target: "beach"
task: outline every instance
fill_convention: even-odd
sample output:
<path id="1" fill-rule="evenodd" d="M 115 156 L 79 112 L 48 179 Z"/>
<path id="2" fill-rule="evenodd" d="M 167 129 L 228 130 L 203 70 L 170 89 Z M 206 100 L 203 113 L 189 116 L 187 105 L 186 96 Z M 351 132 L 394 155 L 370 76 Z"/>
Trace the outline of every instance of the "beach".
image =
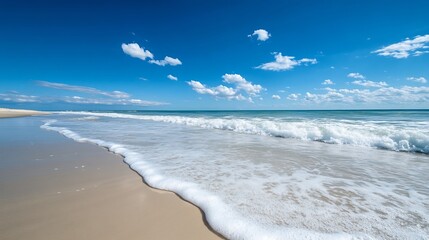
<path id="1" fill-rule="evenodd" d="M 112 239 L 177 240 L 429 240 L 429 0 L 403 1 L 275 1 L 162 1 L 6 1 L 0 3 L 0 222 L 0 240 L 108 240 Z"/>
<path id="2" fill-rule="evenodd" d="M 229 239 L 426 239 L 429 233 L 428 219 L 429 179 L 428 110 L 334 111 L 119 111 L 73 111 L 53 112 L 47 116 L 0 119 L 0 192 L 0 239 L 110 239 L 215 239 L 224 237 Z"/>
<path id="3" fill-rule="evenodd" d="M 143 177 L 150 186 L 174 192 L 203 210 L 207 221 L 214 230 L 229 239 L 425 239 L 429 232 L 428 215 L 429 189 L 427 185 L 429 168 L 428 155 L 428 110 L 345 111 L 137 111 L 57 112 L 49 116 L 41 127 L 61 134 L 78 142 L 92 142 L 123 156 L 126 163 Z"/>
<path id="4" fill-rule="evenodd" d="M 30 110 L 16 109 L 0 108 L 0 118 L 4 118 L 19 117 L 31 116 L 38 115 L 45 115 L 50 114 L 46 112 Z"/>
<path id="5" fill-rule="evenodd" d="M 144 183 L 141 177 L 125 164 L 122 157 L 94 144 L 88 143 L 78 143 L 55 132 L 40 129 L 41 117 L 30 117 L 28 118 L 16 118 L 0 119 L 0 193 L 0 239 L 149 239 L 221 239 L 219 235 L 211 231 L 204 221 L 203 214 L 197 207 L 179 198 L 176 194 L 151 188 Z M 2 110 L 0 116 L 7 117 L 39 114 L 39 112 Z"/>

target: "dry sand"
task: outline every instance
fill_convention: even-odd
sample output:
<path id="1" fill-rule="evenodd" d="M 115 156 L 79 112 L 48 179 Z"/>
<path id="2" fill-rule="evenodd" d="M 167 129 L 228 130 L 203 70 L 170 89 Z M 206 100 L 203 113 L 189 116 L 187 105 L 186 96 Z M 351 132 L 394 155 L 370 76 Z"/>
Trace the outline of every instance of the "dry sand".
<path id="1" fill-rule="evenodd" d="M 202 212 L 196 207 L 172 193 L 153 189 L 144 184 L 141 177 L 126 165 L 121 157 L 93 144 L 75 142 L 56 133 L 40 129 L 40 117 L 30 118 L 0 119 L 0 240 L 35 239 L 47 240 L 54 239 L 217 239 L 222 237 L 209 230 L 204 223 Z"/>
<path id="2" fill-rule="evenodd" d="M 37 115 L 41 115 L 50 114 L 46 112 L 45 112 L 29 110 L 14 109 L 0 108 L 0 118 L 6 118 L 17 117 L 30 116 Z"/>

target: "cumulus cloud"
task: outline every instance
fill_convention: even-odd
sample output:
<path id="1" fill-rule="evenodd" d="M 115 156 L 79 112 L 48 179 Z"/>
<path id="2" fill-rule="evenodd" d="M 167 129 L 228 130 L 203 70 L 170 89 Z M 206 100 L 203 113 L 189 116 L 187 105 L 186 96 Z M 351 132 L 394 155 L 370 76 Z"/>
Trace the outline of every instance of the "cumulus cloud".
<path id="1" fill-rule="evenodd" d="M 128 44 L 123 43 L 121 46 L 124 53 L 132 57 L 142 59 L 140 60 L 144 60 L 147 58 L 153 59 L 153 55 L 149 50 L 145 50 L 136 43 L 132 43 Z"/>
<path id="2" fill-rule="evenodd" d="M 366 87 L 377 87 L 375 88 L 387 87 L 388 85 L 386 82 L 382 81 L 376 82 L 364 79 L 366 77 L 361 74 L 356 72 L 354 73 L 350 73 L 346 76 L 354 79 L 358 79 L 354 81 L 353 80 L 352 84 L 358 85 Z"/>
<path id="3" fill-rule="evenodd" d="M 200 94 L 206 94 L 221 98 L 234 99 L 239 100 L 243 100 L 245 99 L 241 94 L 237 95 L 237 93 L 235 89 L 221 85 L 214 87 L 211 88 L 206 86 L 200 82 L 198 81 L 192 80 L 187 82 L 192 88 L 195 91 Z"/>
<path id="4" fill-rule="evenodd" d="M 357 73 L 349 73 L 347 76 L 347 77 L 357 79 L 365 79 L 365 78 L 362 74 L 355 72 Z"/>
<path id="5" fill-rule="evenodd" d="M 59 83 L 44 81 L 37 81 L 37 84 L 44 87 L 58 89 L 71 91 L 80 92 L 91 94 L 102 95 L 109 97 L 116 98 L 128 98 L 131 96 L 130 95 L 124 92 L 118 91 L 114 91 L 110 92 L 104 91 L 89 87 L 72 85 L 67 84 Z"/>
<path id="6" fill-rule="evenodd" d="M 317 94 L 313 94 L 309 92 L 306 92 L 304 99 L 310 101 L 317 101 L 319 97 L 318 96 Z"/>
<path id="7" fill-rule="evenodd" d="M 379 81 L 381 82 L 377 82 L 366 80 L 355 80 L 357 81 L 353 81 L 352 84 L 358 85 L 366 87 L 378 87 L 376 88 L 385 87 L 389 85 L 385 82 Z"/>
<path id="8" fill-rule="evenodd" d="M 257 36 L 257 40 L 261 41 L 265 41 L 269 39 L 271 36 L 271 34 L 267 33 L 269 32 L 263 29 L 258 29 L 253 32 L 253 34 L 247 36 L 250 36 L 248 37 Z"/>
<path id="9" fill-rule="evenodd" d="M 172 66 L 181 65 L 182 63 L 178 58 L 174 58 L 167 56 L 162 60 L 156 60 L 155 61 L 154 56 L 149 50 L 145 50 L 142 46 L 141 48 L 137 43 L 130 43 L 128 44 L 122 43 L 121 47 L 122 47 L 123 52 L 128 55 L 135 58 L 138 58 L 144 61 L 148 58 L 150 58 L 149 63 L 155 64 L 161 66 L 171 65 Z"/>
<path id="10" fill-rule="evenodd" d="M 327 79 L 323 81 L 322 84 L 323 85 L 333 85 L 334 83 L 332 80 L 328 79 Z"/>
<path id="11" fill-rule="evenodd" d="M 429 53 L 429 34 L 422 36 L 417 36 L 412 39 L 407 38 L 406 40 L 396 43 L 390 45 L 374 51 L 371 53 L 376 53 L 377 55 L 384 56 L 393 57 L 399 59 L 403 58 L 407 58 L 411 55 L 412 56 L 419 56 L 426 53 Z"/>
<path id="12" fill-rule="evenodd" d="M 171 80 L 176 81 L 178 80 L 178 78 L 170 74 L 166 77 Z"/>
<path id="13" fill-rule="evenodd" d="M 318 60 L 307 58 L 303 58 L 299 60 L 295 60 L 295 57 L 291 56 L 283 56 L 282 53 L 274 53 L 275 61 L 262 64 L 262 65 L 255 67 L 257 68 L 265 70 L 276 71 L 281 71 L 290 70 L 297 66 L 301 65 L 316 64 Z"/>
<path id="14" fill-rule="evenodd" d="M 297 94 L 293 93 L 293 94 L 288 95 L 287 99 L 290 100 L 295 101 L 299 99 L 299 96 L 302 94 Z"/>
<path id="15" fill-rule="evenodd" d="M 407 79 L 408 81 L 412 81 L 422 83 L 427 83 L 427 82 L 426 78 L 422 77 L 408 77 Z"/>
<path id="16" fill-rule="evenodd" d="M 278 100 L 280 100 L 282 98 L 278 95 L 272 95 L 272 98 Z"/>
<path id="17" fill-rule="evenodd" d="M 261 92 L 264 88 L 262 86 L 257 84 L 253 84 L 242 77 L 241 75 L 237 74 L 227 74 L 223 75 L 224 82 L 236 85 L 236 89 L 239 90 L 243 90 L 247 93 L 252 96 L 254 96 Z"/>
<path id="18" fill-rule="evenodd" d="M 307 92 L 303 97 L 303 99 L 310 102 L 319 103 L 333 102 L 342 103 L 405 103 L 425 102 L 429 101 L 429 87 L 417 87 L 403 86 L 398 88 L 392 87 L 382 87 L 374 90 L 366 89 L 338 89 L 326 88 L 326 93 L 318 94 Z"/>
<path id="19" fill-rule="evenodd" d="M 31 103 L 40 102 L 40 98 L 37 96 L 20 94 L 16 92 L 12 92 L 14 93 L 6 93 L 0 94 L 0 101 L 8 102 L 23 103 Z"/>
<path id="20" fill-rule="evenodd" d="M 172 65 L 170 66 L 182 65 L 182 63 L 178 58 L 174 58 L 167 56 L 162 60 L 151 60 L 148 62 L 161 66 Z"/>
<path id="21" fill-rule="evenodd" d="M 195 80 L 188 81 L 187 83 L 191 86 L 193 90 L 200 94 L 205 94 L 213 96 L 217 98 L 224 98 L 230 100 L 246 100 L 253 103 L 251 96 L 257 96 L 263 89 L 262 85 L 253 84 L 238 74 L 224 74 L 222 77 L 224 82 L 235 86 L 233 87 L 229 87 L 221 85 L 214 87 L 208 87 L 200 82 Z M 248 95 L 247 97 L 243 96 L 243 93 L 246 93 Z"/>

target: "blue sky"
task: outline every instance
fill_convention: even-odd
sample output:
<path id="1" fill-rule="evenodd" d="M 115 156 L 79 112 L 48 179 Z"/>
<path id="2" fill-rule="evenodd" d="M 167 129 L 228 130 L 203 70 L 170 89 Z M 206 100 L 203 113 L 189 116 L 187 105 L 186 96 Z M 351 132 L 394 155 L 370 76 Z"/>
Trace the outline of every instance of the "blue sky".
<path id="1" fill-rule="evenodd" d="M 0 107 L 32 108 L 52 110 L 59 109 L 147 109 L 176 110 L 301 109 L 412 108 L 429 108 L 429 2 L 425 0 L 417 1 L 179 1 L 90 1 L 5 1 L 0 2 Z"/>

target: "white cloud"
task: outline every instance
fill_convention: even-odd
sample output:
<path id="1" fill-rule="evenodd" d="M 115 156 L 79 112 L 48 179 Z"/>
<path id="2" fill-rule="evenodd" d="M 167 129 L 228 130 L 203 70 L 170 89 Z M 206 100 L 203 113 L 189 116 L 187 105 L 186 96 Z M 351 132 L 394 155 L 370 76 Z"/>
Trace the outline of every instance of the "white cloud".
<path id="1" fill-rule="evenodd" d="M 272 98 L 278 100 L 280 100 L 282 98 L 278 95 L 272 95 Z"/>
<path id="2" fill-rule="evenodd" d="M 357 73 L 349 73 L 347 76 L 347 77 L 357 79 L 365 79 L 365 78 L 362 74 L 355 72 Z"/>
<path id="3" fill-rule="evenodd" d="M 249 82 L 238 74 L 224 74 L 222 77 L 224 82 L 235 86 L 235 88 L 222 85 L 215 87 L 208 87 L 198 81 L 193 80 L 186 82 L 191 86 L 193 90 L 200 94 L 205 94 L 213 96 L 217 98 L 225 98 L 230 100 L 234 99 L 235 100 L 246 100 L 250 102 L 254 102 L 250 96 L 255 96 L 263 90 L 262 86 Z M 249 95 L 248 98 L 242 95 L 241 91 Z"/>
<path id="4" fill-rule="evenodd" d="M 221 85 L 211 88 L 207 87 L 198 81 L 192 80 L 187 82 L 192 88 L 195 91 L 200 94 L 206 94 L 211 95 L 217 97 L 223 98 L 240 100 L 244 100 L 244 97 L 240 95 L 237 95 L 237 92 L 232 88 Z"/>
<path id="5" fill-rule="evenodd" d="M 387 87 L 388 85 L 385 81 L 376 82 L 364 79 L 366 77 L 361 74 L 356 72 L 354 73 L 350 73 L 346 76 L 354 79 L 358 79 L 354 81 L 353 80 L 352 84 L 358 85 L 366 87 L 377 87 L 375 88 Z"/>
<path id="6" fill-rule="evenodd" d="M 376 88 L 385 87 L 389 85 L 385 82 L 379 81 L 381 82 L 377 82 L 366 80 L 355 80 L 357 81 L 353 81 L 352 84 L 358 85 L 366 87 L 378 87 Z"/>
<path id="7" fill-rule="evenodd" d="M 423 77 L 408 77 L 407 79 L 408 81 L 412 81 L 422 83 L 427 83 L 427 80 Z"/>
<path id="8" fill-rule="evenodd" d="M 421 51 L 417 50 L 419 51 L 415 51 L 413 55 L 414 56 L 420 56 L 424 54 L 429 53 L 429 50 Z"/>
<path id="9" fill-rule="evenodd" d="M 334 83 L 332 80 L 328 79 L 327 79 L 323 81 L 322 84 L 323 85 L 333 85 Z"/>
<path id="10" fill-rule="evenodd" d="M 257 84 L 253 84 L 249 82 L 239 74 L 224 74 L 223 76 L 224 82 L 236 85 L 236 89 L 239 90 L 243 90 L 247 93 L 252 96 L 254 96 L 261 92 L 263 90 L 262 86 Z"/>
<path id="11" fill-rule="evenodd" d="M 76 104 L 86 104 L 109 105 L 125 105 L 148 106 L 154 106 L 165 105 L 169 103 L 167 103 L 148 101 L 138 99 L 108 98 L 86 98 L 78 96 L 71 96 L 53 98 L 51 97 L 40 97 L 36 96 L 26 95 L 15 93 L 8 93 L 4 94 L 0 94 L 0 101 L 8 102 L 23 103 L 41 103 L 64 102 Z"/>
<path id="12" fill-rule="evenodd" d="M 255 67 L 257 68 L 265 70 L 276 71 L 281 71 L 293 69 L 293 68 L 302 64 L 306 65 L 309 64 L 316 64 L 318 60 L 314 59 L 304 58 L 299 60 L 295 60 L 295 57 L 291 56 L 283 56 L 282 53 L 274 53 L 275 55 L 275 61 L 262 64 L 262 65 Z"/>
<path id="13" fill-rule="evenodd" d="M 342 103 L 389 103 L 393 104 L 402 103 L 425 102 L 429 101 L 429 87 L 416 87 L 404 86 L 399 88 L 389 87 L 384 87 L 378 88 L 374 90 L 366 89 L 334 89 L 328 88 L 326 93 L 320 94 L 315 94 L 308 92 L 304 95 L 304 100 L 317 103 L 335 102 Z"/>
<path id="14" fill-rule="evenodd" d="M 195 91 L 200 94 L 204 94 L 215 95 L 214 91 L 208 88 L 198 81 L 192 80 L 187 82 L 193 89 Z"/>
<path id="15" fill-rule="evenodd" d="M 219 93 L 219 95 L 226 96 L 231 96 L 231 97 L 235 95 L 236 94 L 236 90 L 232 88 L 221 85 L 218 86 L 214 88 L 215 92 Z"/>
<path id="16" fill-rule="evenodd" d="M 311 64 L 316 64 L 317 62 L 317 60 L 315 59 L 304 58 L 300 60 L 298 60 L 298 63 L 306 65 Z"/>
<path id="17" fill-rule="evenodd" d="M 81 86 L 71 85 L 60 83 L 56 83 L 44 81 L 38 81 L 37 84 L 41 86 L 50 88 L 59 89 L 90 94 L 93 95 L 100 95 L 103 97 L 93 97 L 89 98 L 78 96 L 53 98 L 40 100 L 40 102 L 56 102 L 61 101 L 69 103 L 84 104 L 91 104 L 114 105 L 124 105 L 147 106 L 154 106 L 165 105 L 169 103 L 149 101 L 138 99 L 132 99 L 130 95 L 127 93 L 119 91 L 115 91 L 109 92 L 89 87 Z"/>
<path id="18" fill-rule="evenodd" d="M 85 93 L 92 94 L 102 95 L 114 98 L 128 98 L 131 96 L 130 95 L 124 92 L 119 91 L 115 91 L 109 92 L 104 91 L 89 87 L 81 86 L 71 85 L 60 83 L 51 82 L 43 81 L 37 81 L 37 84 L 40 86 L 57 89 L 72 91 Z"/>
<path id="19" fill-rule="evenodd" d="M 121 46 L 124 53 L 131 56 L 132 57 L 142 59 L 140 60 L 144 60 L 147 58 L 153 59 L 153 55 L 149 50 L 145 50 L 136 43 L 132 43 L 128 44 L 123 43 Z"/>
<path id="20" fill-rule="evenodd" d="M 86 104 L 107 105 L 125 105 L 144 106 L 142 107 L 150 106 L 154 106 L 167 105 L 168 103 L 157 102 L 153 101 L 147 101 L 139 99 L 114 99 L 108 98 L 110 99 L 102 98 L 103 99 L 97 98 L 86 98 L 78 96 L 68 97 L 68 96 L 57 100 L 59 101 L 63 101 L 68 103 L 79 104 Z"/>
<path id="21" fill-rule="evenodd" d="M 178 78 L 170 74 L 166 77 L 171 80 L 176 81 L 178 80 Z"/>
<path id="22" fill-rule="evenodd" d="M 263 29 L 258 29 L 253 32 L 253 33 L 254 34 L 248 35 L 249 37 L 253 36 L 257 36 L 257 40 L 261 41 L 265 41 L 269 39 L 271 36 L 271 34 L 267 33 L 269 32 Z"/>
<path id="23" fill-rule="evenodd" d="M 299 96 L 302 94 L 297 94 L 293 93 L 293 94 L 288 95 L 287 99 L 290 100 L 295 101 L 299 99 Z"/>
<path id="24" fill-rule="evenodd" d="M 153 106 L 168 105 L 169 103 L 160 102 L 150 101 L 138 99 L 130 99 L 127 101 L 124 102 L 126 103 L 121 103 L 124 105 L 133 104 L 141 106 Z"/>
<path id="25" fill-rule="evenodd" d="M 306 93 L 304 99 L 310 101 L 317 101 L 319 97 L 318 96 L 318 95 L 307 92 Z"/>
<path id="26" fill-rule="evenodd" d="M 396 43 L 390 45 L 374 51 L 372 53 L 378 54 L 376 55 L 393 57 L 399 59 L 404 58 L 408 58 L 410 55 L 415 56 L 419 56 L 426 53 L 429 53 L 429 34 L 422 36 L 417 36 L 412 39 L 407 38 L 406 40 Z"/>
<path id="27" fill-rule="evenodd" d="M 8 93 L 0 94 L 0 101 L 10 102 L 23 103 L 27 103 L 40 102 L 40 101 L 39 97 L 31 95 L 28 95 L 20 94 L 16 92 L 12 93 Z"/>
<path id="28" fill-rule="evenodd" d="M 172 65 L 170 66 L 182 65 L 182 63 L 178 58 L 174 58 L 167 56 L 162 60 L 156 60 L 155 61 L 154 56 L 149 50 L 145 50 L 142 46 L 141 48 L 137 43 L 130 43 L 128 44 L 122 43 L 121 47 L 122 47 L 123 52 L 128 55 L 135 58 L 138 58 L 144 61 L 146 58 L 150 58 L 149 63 L 155 64 L 161 66 Z"/>
<path id="29" fill-rule="evenodd" d="M 165 60 L 151 60 L 148 62 L 161 66 L 172 65 L 170 66 L 182 65 L 182 63 L 178 58 L 174 58 L 167 56 L 163 59 Z"/>

